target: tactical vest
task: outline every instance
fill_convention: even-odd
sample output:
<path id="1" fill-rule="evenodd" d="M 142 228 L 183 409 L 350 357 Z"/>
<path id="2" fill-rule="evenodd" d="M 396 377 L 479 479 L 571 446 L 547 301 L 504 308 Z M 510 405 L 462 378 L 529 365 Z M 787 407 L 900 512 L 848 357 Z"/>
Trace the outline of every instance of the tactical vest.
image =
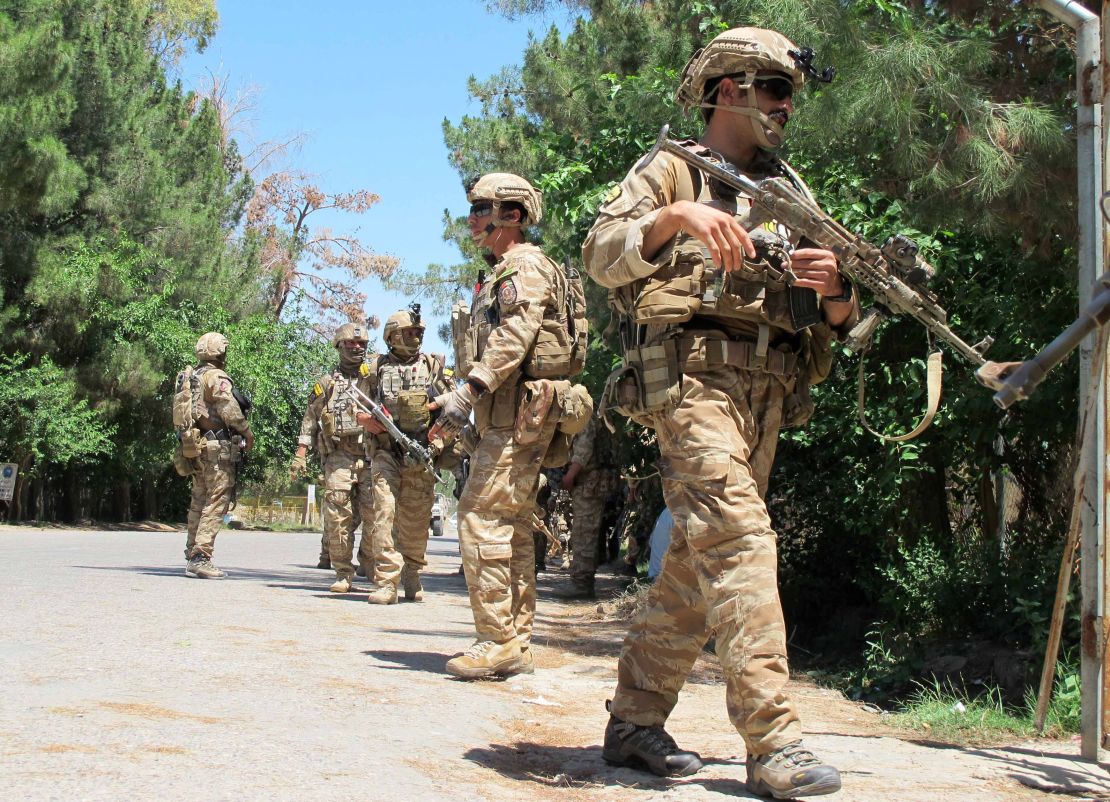
<path id="1" fill-rule="evenodd" d="M 329 444 L 341 444 L 349 448 L 361 443 L 364 430 L 356 419 L 357 407 L 349 392 L 344 392 L 344 388 L 349 384 L 369 374 L 365 364 L 360 367 L 360 377 L 348 377 L 338 370 L 334 371 L 324 390 L 326 394 L 320 421 L 322 433 Z"/>
<path id="2" fill-rule="evenodd" d="M 579 272 L 572 267 L 565 270 L 557 265 L 532 244 L 524 244 L 519 248 L 527 248 L 530 253 L 546 261 L 556 282 L 552 290 L 555 300 L 554 307 L 545 311 L 537 336 L 521 365 L 521 370 L 526 377 L 538 379 L 564 379 L 579 374 L 584 367 L 589 338 L 584 290 Z M 513 274 L 504 272 L 479 287 L 469 311 L 461 300 L 452 307 L 452 325 L 457 371 L 463 380 L 481 359 L 490 334 L 501 322 L 496 292 L 500 284 Z"/>
<path id="3" fill-rule="evenodd" d="M 431 416 L 427 408 L 430 397 L 430 388 L 443 370 L 442 361 L 431 355 L 422 353 L 409 364 L 398 362 L 395 357 L 387 356 L 377 359 L 371 370 L 376 370 L 379 400 L 392 416 L 399 429 L 410 435 L 424 434 L 430 426 Z"/>
<path id="4" fill-rule="evenodd" d="M 788 283 L 789 273 L 783 269 L 791 245 L 787 232 L 770 220 L 747 198 L 714 191 L 714 182 L 706 181 L 700 172 L 680 161 L 677 166 L 678 184 L 674 201 L 713 202 L 715 206 L 734 215 L 742 226 L 751 233 L 757 247 L 757 257 L 754 262 L 746 258 L 742 268 L 727 274 L 715 265 L 707 248 L 690 234 L 682 232 L 655 259 L 658 269 L 648 277 L 610 291 L 610 303 L 620 315 L 630 316 L 636 325 L 671 325 L 685 323 L 695 316 L 722 323 L 729 330 L 758 336 L 760 325 L 791 334 L 821 321 L 816 296 L 809 290 L 791 292 Z M 683 143 L 700 156 L 714 158 L 711 152 L 691 140 Z"/>

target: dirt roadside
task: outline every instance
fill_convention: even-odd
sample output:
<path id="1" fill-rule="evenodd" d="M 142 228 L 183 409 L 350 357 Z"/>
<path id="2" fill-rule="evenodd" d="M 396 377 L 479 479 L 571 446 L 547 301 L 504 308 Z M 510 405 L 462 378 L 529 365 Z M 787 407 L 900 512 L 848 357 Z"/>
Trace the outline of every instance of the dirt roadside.
<path id="1" fill-rule="evenodd" d="M 245 532 L 221 532 L 216 560 L 231 576 L 216 584 L 187 579 L 183 573 L 183 533 L 0 528 L 0 563 L 7 570 L 0 598 L 0 654 L 6 693 L 0 694 L 0 800 L 62 800 L 175 799 L 360 800 L 690 800 L 745 799 L 742 746 L 725 718 L 723 685 L 714 656 L 702 656 L 667 727 L 681 744 L 700 752 L 708 765 L 693 778 L 673 781 L 605 765 L 599 753 L 624 625 L 597 616 L 594 605 L 557 603 L 550 594 L 563 575 L 541 575 L 535 674 L 499 682 L 464 683 L 445 676 L 442 663 L 471 642 L 472 622 L 452 534 L 431 541 L 424 605 L 367 606 L 364 593 L 328 594 L 329 574 L 313 569 L 318 535 Z M 960 750 L 890 728 L 885 719 L 829 690 L 795 682 L 809 745 L 844 772 L 843 802 L 1110 799 L 1107 769 L 1078 761 L 1075 742 L 1044 741 Z"/>

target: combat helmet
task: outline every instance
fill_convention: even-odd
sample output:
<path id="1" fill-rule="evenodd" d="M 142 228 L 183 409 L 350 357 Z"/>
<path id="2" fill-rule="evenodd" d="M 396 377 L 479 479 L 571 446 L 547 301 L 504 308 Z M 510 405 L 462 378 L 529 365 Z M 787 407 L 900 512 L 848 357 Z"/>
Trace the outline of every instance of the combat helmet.
<path id="1" fill-rule="evenodd" d="M 409 308 L 397 311 L 388 318 L 383 329 L 383 337 L 390 351 L 403 358 L 415 356 L 419 351 L 425 329 L 419 310 L 421 305 L 413 303 Z M 415 343 L 406 343 L 401 336 L 403 329 L 419 328 L 420 335 Z"/>
<path id="2" fill-rule="evenodd" d="M 223 334 L 216 332 L 207 332 L 199 338 L 195 346 L 195 353 L 198 360 L 202 362 L 219 362 L 225 358 L 228 347 L 228 340 Z"/>
<path id="3" fill-rule="evenodd" d="M 542 192 L 534 187 L 522 177 L 509 173 L 491 173 L 483 176 L 468 189 L 467 198 L 470 203 L 481 201 L 490 201 L 493 207 L 491 221 L 486 233 L 492 233 L 492 227 L 522 227 L 539 223 L 542 218 Z M 519 222 L 504 221 L 500 219 L 501 204 L 506 202 L 519 203 L 525 210 L 524 218 Z"/>
<path id="4" fill-rule="evenodd" d="M 801 52 L 789 39 L 777 32 L 760 28 L 742 27 L 728 30 L 715 37 L 708 45 L 695 53 L 684 68 L 674 101 L 685 113 L 694 107 L 705 109 L 721 109 L 749 117 L 760 146 L 766 149 L 776 149 L 783 141 L 783 127 L 758 109 L 753 83 L 757 77 L 775 76 L 788 78 L 797 92 L 804 86 L 805 75 L 798 62 Z M 733 78 L 741 90 L 747 93 L 747 107 L 717 105 L 706 94 L 707 84 L 726 76 Z"/>
<path id="5" fill-rule="evenodd" d="M 339 348 L 341 343 L 348 340 L 359 341 L 365 343 L 369 343 L 368 330 L 364 325 L 352 321 L 341 325 L 336 330 L 333 337 L 333 346 Z"/>
<path id="6" fill-rule="evenodd" d="M 363 362 L 369 338 L 366 326 L 355 321 L 351 321 L 338 327 L 333 337 L 333 344 L 339 352 L 341 369 L 346 373 L 350 373 L 359 369 Z"/>

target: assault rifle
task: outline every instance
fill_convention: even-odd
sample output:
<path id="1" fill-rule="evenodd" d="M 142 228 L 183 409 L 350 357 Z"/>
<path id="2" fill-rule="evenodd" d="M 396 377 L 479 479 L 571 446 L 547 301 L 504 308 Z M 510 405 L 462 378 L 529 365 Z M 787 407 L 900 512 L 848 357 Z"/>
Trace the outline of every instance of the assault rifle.
<path id="1" fill-rule="evenodd" d="M 715 179 L 750 198 L 761 215 L 760 221 L 775 221 L 836 256 L 841 271 L 855 283 L 868 288 L 875 301 L 848 335 L 847 343 L 853 351 L 863 350 L 869 343 L 880 322 L 887 316 L 908 315 L 978 368 L 986 362 L 983 355 L 993 342 L 993 337 L 987 337 L 975 345 L 968 344 L 947 325 L 947 314 L 924 284 L 935 274 L 935 269 L 919 255 L 916 243 L 902 235 L 891 236 L 880 248 L 848 230 L 825 212 L 806 194 L 781 177 L 753 180 L 737 172 L 728 163 L 717 163 L 698 156 L 668 137 L 670 125 L 664 125 L 653 148 L 636 167 L 640 171 L 661 152 L 671 153 Z"/>
<path id="2" fill-rule="evenodd" d="M 403 449 L 408 459 L 417 464 L 421 464 L 431 473 L 435 473 L 431 451 L 406 434 L 398 427 L 389 414 L 382 406 L 364 393 L 352 382 L 346 382 L 345 392 L 357 408 L 366 413 L 371 415 L 381 424 L 392 439 Z"/>

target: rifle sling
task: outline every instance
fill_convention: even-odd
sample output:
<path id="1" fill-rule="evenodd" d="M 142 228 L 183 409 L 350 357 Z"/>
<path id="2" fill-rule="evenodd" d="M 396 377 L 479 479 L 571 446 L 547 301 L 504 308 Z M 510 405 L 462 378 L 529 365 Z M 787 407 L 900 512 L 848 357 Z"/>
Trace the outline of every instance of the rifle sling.
<path id="1" fill-rule="evenodd" d="M 909 441 L 919 436 L 930 426 L 938 410 L 942 386 L 942 352 L 938 349 L 930 353 L 927 362 L 927 408 L 922 418 L 910 432 L 896 436 L 888 436 L 880 433 L 870 426 L 867 420 L 864 406 L 865 396 L 865 387 L 864 364 L 867 349 L 865 348 L 860 355 L 858 374 L 858 410 L 859 420 L 866 430 L 883 441 L 897 443 Z"/>

